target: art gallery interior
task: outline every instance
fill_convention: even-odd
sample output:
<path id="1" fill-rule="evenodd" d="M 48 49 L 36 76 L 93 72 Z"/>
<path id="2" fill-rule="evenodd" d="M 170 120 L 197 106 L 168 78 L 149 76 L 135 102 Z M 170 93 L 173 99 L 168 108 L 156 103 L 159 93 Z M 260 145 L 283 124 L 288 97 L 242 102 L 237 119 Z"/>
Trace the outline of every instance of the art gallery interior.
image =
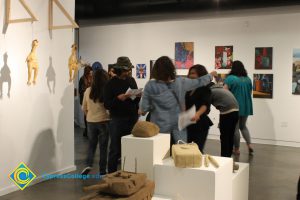
<path id="1" fill-rule="evenodd" d="M 139 88 L 143 88 L 150 79 L 150 61 L 155 61 L 161 56 L 167 56 L 176 62 L 175 53 L 175 43 L 190 42 L 193 46 L 193 64 L 203 64 L 209 72 L 215 70 L 220 74 L 229 74 L 230 68 L 216 68 L 216 46 L 230 48 L 232 59 L 242 61 L 253 84 L 253 114 L 247 121 L 255 153 L 250 156 L 243 138 L 241 145 L 241 154 L 226 158 L 220 157 L 219 111 L 212 106 L 209 116 L 214 125 L 210 129 L 204 152 L 211 155 L 219 162 L 219 167 L 186 168 L 182 169 L 174 166 L 174 161 L 166 156 L 170 150 L 170 141 L 169 134 L 162 134 L 149 138 L 136 138 L 129 135 L 122 138 L 122 159 L 126 158 L 125 170 L 133 172 L 146 173 L 148 178 L 156 183 L 151 199 L 178 200 L 296 200 L 300 175 L 300 136 L 299 132 L 300 94 L 300 53 L 300 1 L 288 0 L 259 1 L 225 0 L 125 0 L 120 1 L 48 0 L 0 0 L 0 6 L 0 162 L 0 200 L 38 200 L 42 199 L 71 200 L 80 199 L 88 194 L 82 188 L 99 183 L 97 179 L 64 178 L 46 179 L 44 175 L 79 175 L 85 166 L 85 162 L 89 140 L 82 135 L 85 127 L 84 116 L 79 100 L 79 80 L 85 70 L 80 66 L 74 81 L 69 81 L 69 58 L 73 50 L 80 63 L 91 64 L 97 61 L 101 63 L 104 70 L 108 70 L 108 66 L 117 62 L 119 56 L 128 56 L 133 65 L 132 74 Z M 36 175 L 23 191 L 14 179 L 15 172 L 22 162 Z M 38 70 L 36 83 L 28 84 L 29 57 L 34 53 L 38 62 Z M 188 68 L 176 70 L 177 75 L 184 76 L 188 75 Z M 240 164 L 240 169 L 232 174 L 233 161 Z M 94 164 L 98 163 L 100 153 L 97 148 Z M 34 39 L 38 41 L 37 49 L 32 49 Z M 97 174 L 98 167 L 90 173 Z M 72 44 L 78 45 L 76 50 Z M 219 75 L 223 79 L 227 75 Z M 142 67 L 143 75 L 139 74 Z M 144 121 L 145 117 L 139 119 Z"/>

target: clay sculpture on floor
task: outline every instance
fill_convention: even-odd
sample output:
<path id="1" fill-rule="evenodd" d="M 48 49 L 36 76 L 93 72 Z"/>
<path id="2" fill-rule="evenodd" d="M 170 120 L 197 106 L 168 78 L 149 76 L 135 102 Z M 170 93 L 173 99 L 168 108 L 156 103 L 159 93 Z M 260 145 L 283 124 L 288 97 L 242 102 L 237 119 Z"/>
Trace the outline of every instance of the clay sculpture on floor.
<path id="1" fill-rule="evenodd" d="M 95 192 L 80 199 L 81 200 L 109 200 L 113 199 L 124 200 L 151 200 L 152 196 L 153 196 L 154 192 L 155 185 L 153 181 L 147 180 L 146 174 L 142 173 L 131 172 L 127 172 L 122 170 L 106 175 L 98 184 L 82 188 L 85 192 L 92 191 Z M 125 165 L 125 158 L 123 163 Z"/>

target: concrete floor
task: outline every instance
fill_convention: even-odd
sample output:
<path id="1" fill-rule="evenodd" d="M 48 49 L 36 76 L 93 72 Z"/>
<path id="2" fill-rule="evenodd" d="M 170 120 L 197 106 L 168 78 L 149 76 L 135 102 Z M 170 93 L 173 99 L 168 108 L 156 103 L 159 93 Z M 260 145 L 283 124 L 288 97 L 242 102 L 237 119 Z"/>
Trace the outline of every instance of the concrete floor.
<path id="1" fill-rule="evenodd" d="M 295 200 L 296 198 L 297 183 L 300 173 L 300 148 L 296 148 L 267 145 L 253 145 L 255 152 L 255 156 L 249 156 L 244 144 L 242 144 L 241 155 L 235 159 L 241 162 L 250 162 L 250 177 L 249 200 Z M 85 195 L 82 191 L 82 186 L 93 184 L 97 180 L 89 180 L 85 181 L 79 180 L 50 180 L 27 188 L 23 191 L 18 191 L 5 196 L 0 197 L 0 200 L 76 200 Z M 75 173 L 80 173 L 84 166 L 85 153 L 88 141 L 82 137 L 82 130 L 77 128 L 75 130 L 75 163 L 78 169 Z M 206 153 L 214 155 L 219 155 L 220 150 L 219 141 L 208 140 L 206 146 Z M 94 163 L 99 163 L 97 158 Z M 96 158 L 99 156 L 99 152 L 97 152 Z M 96 173 L 96 171 L 92 171 L 91 173 Z"/>

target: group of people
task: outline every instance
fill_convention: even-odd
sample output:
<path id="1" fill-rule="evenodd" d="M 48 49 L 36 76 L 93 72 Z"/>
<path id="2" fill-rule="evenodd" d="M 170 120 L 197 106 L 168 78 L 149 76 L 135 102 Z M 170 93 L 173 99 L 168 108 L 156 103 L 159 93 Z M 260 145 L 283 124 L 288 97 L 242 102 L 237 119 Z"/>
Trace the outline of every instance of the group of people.
<path id="1" fill-rule="evenodd" d="M 133 66 L 128 57 L 119 57 L 111 69 L 108 73 L 102 69 L 97 69 L 93 73 L 90 85 L 85 91 L 82 100 L 82 108 L 85 114 L 87 123 L 87 133 L 89 141 L 89 146 L 86 167 L 81 174 L 88 174 L 92 168 L 95 152 L 99 142 L 100 151 L 100 161 L 99 166 L 101 175 L 117 171 L 121 155 L 121 137 L 130 134 L 133 127 L 138 120 L 140 115 L 144 115 L 148 114 L 147 119 L 159 126 L 161 133 L 169 133 L 171 136 L 171 145 L 176 143 L 180 140 L 187 142 L 195 142 L 201 151 L 204 151 L 205 144 L 209 129 L 213 124 L 209 117 L 210 107 L 212 105 L 216 107 L 220 112 L 219 129 L 220 127 L 221 156 L 226 157 L 231 157 L 233 152 L 236 154 L 240 153 L 240 130 L 247 143 L 249 154 L 253 153 L 249 131 L 246 125 L 248 116 L 253 114 L 252 97 L 252 83 L 242 62 L 234 60 L 231 72 L 225 81 L 224 85 L 215 84 L 211 80 L 218 75 L 215 71 L 208 73 L 205 67 L 201 65 L 194 65 L 189 70 L 187 78 L 176 76 L 176 70 L 172 61 L 169 57 L 163 56 L 156 60 L 151 75 L 152 79 L 147 82 L 141 95 L 135 96 L 131 96 L 127 89 L 136 89 L 138 88 L 134 78 L 130 76 Z M 178 115 L 195 105 L 196 109 L 196 114 L 190 120 L 196 122 L 181 131 L 178 127 Z M 109 139 L 110 139 L 109 152 L 107 153 Z"/>

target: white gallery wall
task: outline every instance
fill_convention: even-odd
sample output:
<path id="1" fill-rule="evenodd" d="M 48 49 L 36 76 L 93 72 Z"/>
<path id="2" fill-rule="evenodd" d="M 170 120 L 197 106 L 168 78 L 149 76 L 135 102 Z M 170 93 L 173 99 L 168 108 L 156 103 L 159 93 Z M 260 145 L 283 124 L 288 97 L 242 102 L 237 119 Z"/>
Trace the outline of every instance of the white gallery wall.
<path id="1" fill-rule="evenodd" d="M 54 30 L 51 35 L 48 30 L 48 5 L 49 1 L 45 0 L 40 1 L 32 0 L 26 0 L 27 3 L 37 17 L 39 21 L 32 23 L 28 23 L 10 24 L 5 32 L 3 29 L 5 1 L 0 0 L 0 25 L 1 29 L 0 38 L 0 78 L 3 94 L 0 101 L 0 196 L 19 189 L 8 179 L 8 175 L 18 166 L 20 162 L 24 162 L 38 177 L 47 173 L 63 173 L 75 170 L 74 159 L 74 89 L 73 85 L 68 82 L 68 60 L 71 50 L 71 46 L 74 40 L 74 35 L 73 30 Z M 27 64 L 24 62 L 31 49 L 31 42 L 35 39 L 39 39 L 39 46 L 37 49 L 37 55 L 40 67 L 36 85 L 27 86 Z M 11 1 L 11 18 L 26 18 L 28 15 L 22 6 L 16 1 Z M 74 17 L 75 0 L 59 0 L 69 13 Z M 67 22 L 54 6 L 54 23 L 57 23 L 59 17 L 61 19 L 59 25 Z M 8 85 L 11 84 L 10 94 L 8 96 Z M 37 177 L 37 182 L 42 180 Z M 7 54 L 7 62 L 4 61 Z"/>
<path id="2" fill-rule="evenodd" d="M 254 116 L 250 117 L 248 123 L 253 142 L 292 146 L 300 146 L 299 122 L 300 104 L 300 96 L 292 95 L 292 74 L 293 48 L 300 48 L 300 26 L 298 26 L 300 17 L 300 7 L 294 7 L 278 12 L 274 9 L 242 11 L 238 12 L 228 12 L 224 15 L 208 14 L 211 16 L 192 19 L 163 21 L 159 22 L 119 24 L 80 28 L 80 55 L 88 61 L 100 60 L 105 67 L 111 63 L 115 63 L 118 56 L 128 56 L 134 64 L 147 64 L 147 75 L 149 79 L 149 61 L 154 60 L 165 54 L 174 60 L 175 49 L 175 42 L 194 42 L 194 63 L 204 64 L 210 71 L 214 69 L 215 46 L 233 45 L 234 60 L 241 60 L 245 65 L 252 80 L 254 73 L 269 73 L 274 74 L 274 88 L 273 99 L 253 99 L 254 105 Z M 254 70 L 255 47 L 273 47 L 273 70 Z M 218 121 L 218 113 L 214 108 L 210 115 L 215 124 L 210 132 L 210 138 L 218 138 L 219 132 L 217 127 Z M 139 86 L 143 88 L 148 79 L 136 79 Z M 178 70 L 178 74 L 186 74 L 188 70 Z M 219 70 L 220 74 L 229 71 Z M 135 78 L 135 70 L 132 74 Z"/>

